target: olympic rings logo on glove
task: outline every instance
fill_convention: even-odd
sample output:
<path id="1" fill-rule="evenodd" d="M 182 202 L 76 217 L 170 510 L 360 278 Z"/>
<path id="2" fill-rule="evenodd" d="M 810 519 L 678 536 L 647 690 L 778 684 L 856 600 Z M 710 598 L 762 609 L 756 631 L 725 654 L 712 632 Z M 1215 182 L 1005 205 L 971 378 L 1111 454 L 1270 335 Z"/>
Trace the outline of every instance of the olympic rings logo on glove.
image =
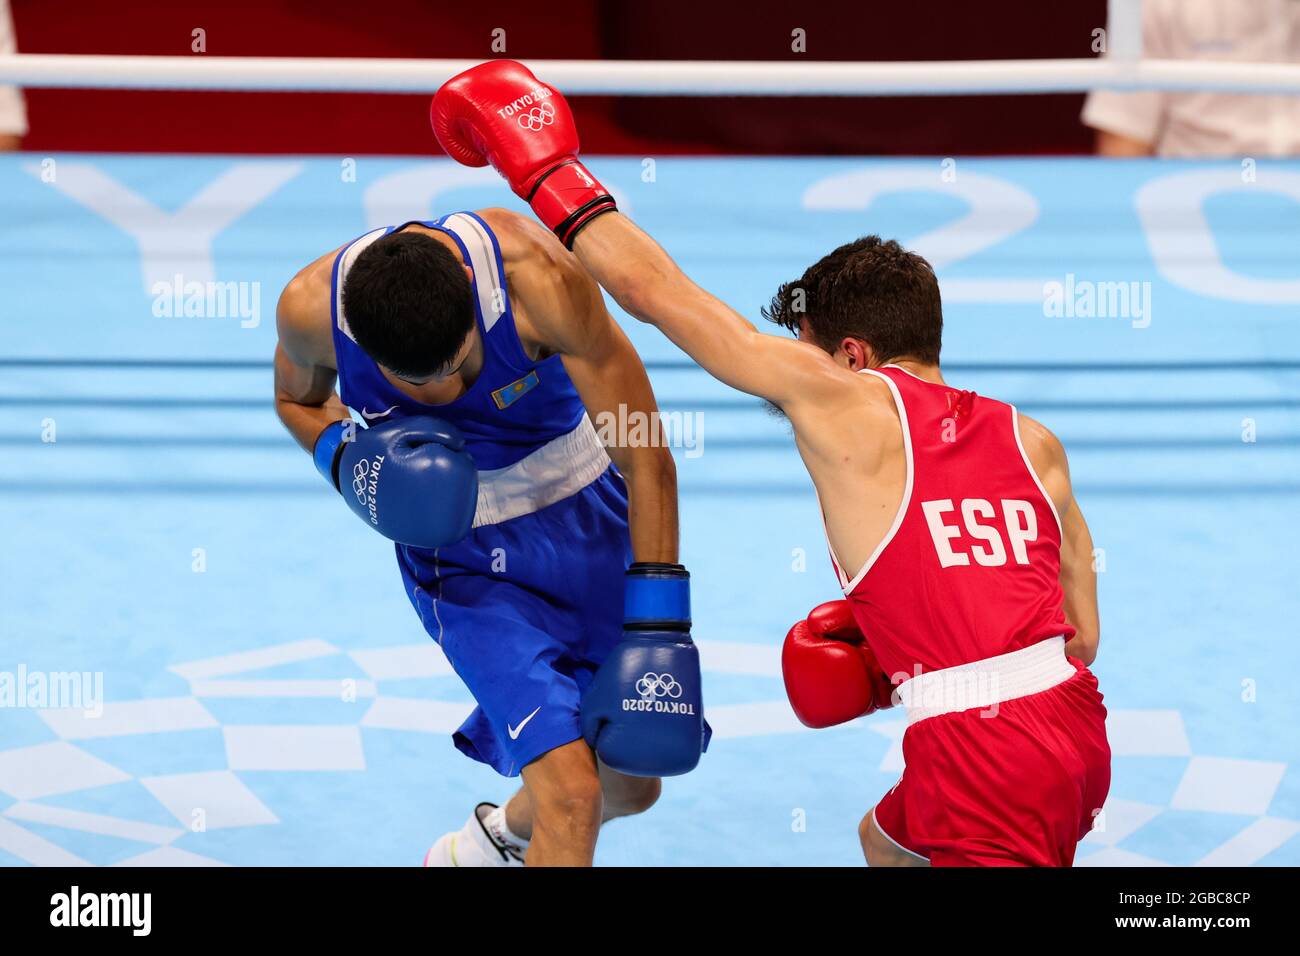
<path id="1" fill-rule="evenodd" d="M 671 674 L 665 673 L 661 675 L 649 671 L 636 683 L 636 692 L 644 698 L 667 696 L 673 699 L 679 698 L 683 692 L 682 685 L 675 680 Z"/>
<path id="2" fill-rule="evenodd" d="M 354 466 L 352 486 L 358 501 L 364 504 L 367 499 L 366 488 L 370 470 L 370 463 L 368 459 L 362 459 Z"/>
<path id="3" fill-rule="evenodd" d="M 536 107 L 517 117 L 517 123 L 524 129 L 536 132 L 547 126 L 552 125 L 555 120 L 555 108 L 549 103 L 543 103 L 540 107 Z"/>

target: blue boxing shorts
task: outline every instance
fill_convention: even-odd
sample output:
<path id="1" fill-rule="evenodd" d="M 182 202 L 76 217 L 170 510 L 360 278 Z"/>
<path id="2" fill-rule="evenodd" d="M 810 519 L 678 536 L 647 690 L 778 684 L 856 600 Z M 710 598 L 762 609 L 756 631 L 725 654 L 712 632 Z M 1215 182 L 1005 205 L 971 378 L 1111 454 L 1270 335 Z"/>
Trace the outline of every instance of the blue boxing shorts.
<path id="1" fill-rule="evenodd" d="M 611 465 L 580 491 L 534 511 L 478 527 L 455 545 L 432 550 L 397 545 L 397 554 L 407 592 L 428 633 L 436 640 L 478 705 L 452 738 L 458 750 L 510 777 L 546 752 L 581 738 L 579 704 L 599 665 L 622 638 L 624 573 L 631 559 L 626 486 Z"/>

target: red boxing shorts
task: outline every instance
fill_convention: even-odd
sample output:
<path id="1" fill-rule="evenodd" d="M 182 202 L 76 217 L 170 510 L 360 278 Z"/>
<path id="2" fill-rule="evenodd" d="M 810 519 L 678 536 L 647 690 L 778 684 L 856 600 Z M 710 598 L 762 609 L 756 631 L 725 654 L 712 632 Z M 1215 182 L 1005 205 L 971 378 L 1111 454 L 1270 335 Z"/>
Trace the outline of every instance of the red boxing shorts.
<path id="1" fill-rule="evenodd" d="M 1106 798 L 1110 783 L 1110 750 L 1105 731 L 1106 710 L 1095 677 L 1081 662 L 1065 657 L 1060 637 L 1000 657 L 924 674 L 900 684 L 899 695 L 908 711 L 909 726 L 902 741 L 906 768 L 898 783 L 878 802 L 873 812 L 876 828 L 898 847 L 937 866 L 1071 866 L 1077 844 L 1089 831 Z"/>

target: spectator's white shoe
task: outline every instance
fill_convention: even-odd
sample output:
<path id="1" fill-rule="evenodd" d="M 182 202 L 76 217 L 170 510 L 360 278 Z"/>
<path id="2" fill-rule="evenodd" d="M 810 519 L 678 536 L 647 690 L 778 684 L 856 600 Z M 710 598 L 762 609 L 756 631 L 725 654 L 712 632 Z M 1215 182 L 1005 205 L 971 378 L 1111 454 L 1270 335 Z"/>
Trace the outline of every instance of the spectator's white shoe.
<path id="1" fill-rule="evenodd" d="M 497 809 L 496 805 L 485 802 L 478 805 L 463 828 L 459 831 L 445 834 L 436 841 L 426 854 L 423 866 L 428 867 L 453 867 L 524 866 L 524 848 L 505 840 L 501 835 L 490 832 L 483 820 L 488 814 Z"/>

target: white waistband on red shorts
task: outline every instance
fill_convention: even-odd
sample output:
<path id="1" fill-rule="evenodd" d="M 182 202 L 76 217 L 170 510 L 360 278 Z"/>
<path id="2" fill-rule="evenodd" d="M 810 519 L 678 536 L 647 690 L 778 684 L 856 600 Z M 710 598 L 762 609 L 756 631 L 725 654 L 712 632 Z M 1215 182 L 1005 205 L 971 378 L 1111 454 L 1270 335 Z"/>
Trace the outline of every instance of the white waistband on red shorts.
<path id="1" fill-rule="evenodd" d="M 1057 636 L 1010 653 L 966 664 L 924 673 L 901 683 L 896 692 L 907 712 L 909 725 L 934 716 L 977 708 L 988 709 L 1000 703 L 1044 691 L 1061 683 L 1077 673 L 1064 654 L 1064 637 Z"/>

